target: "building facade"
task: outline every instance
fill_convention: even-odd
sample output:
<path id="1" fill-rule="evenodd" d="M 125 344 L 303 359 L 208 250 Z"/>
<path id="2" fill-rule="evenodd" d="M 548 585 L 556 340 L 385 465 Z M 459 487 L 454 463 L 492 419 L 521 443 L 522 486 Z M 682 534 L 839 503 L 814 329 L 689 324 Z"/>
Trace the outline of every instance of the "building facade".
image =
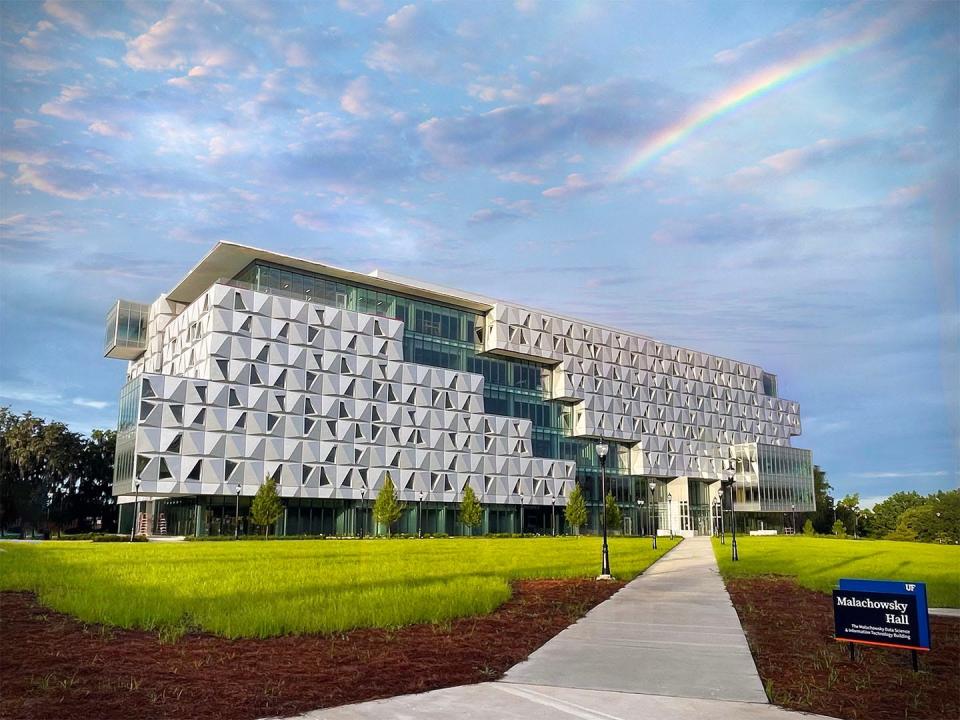
<path id="1" fill-rule="evenodd" d="M 814 509 L 811 453 L 790 445 L 801 429 L 798 403 L 778 398 L 775 377 L 756 366 L 666 344 L 644 336 L 378 272 L 367 275 L 230 243 L 220 243 L 172 290 L 149 305 L 120 300 L 108 314 L 105 355 L 128 361 L 127 381 L 121 392 L 114 491 L 121 501 L 121 524 L 131 528 L 134 498 L 140 498 L 138 523 L 150 531 L 174 534 L 233 534 L 238 517 L 244 532 L 249 501 L 266 478 L 276 479 L 284 507 L 277 533 L 350 535 L 373 531 L 370 509 L 388 472 L 407 508 L 399 530 L 457 534 L 456 507 L 469 484 L 484 506 L 483 532 L 563 532 L 563 508 L 575 483 L 579 483 L 591 507 L 589 529 L 599 525 L 600 492 L 596 442 L 602 437 L 610 447 L 605 469 L 608 486 L 624 513 L 623 533 L 709 533 L 717 521 L 719 480 L 734 467 L 737 511 L 776 523 L 777 515 Z"/>

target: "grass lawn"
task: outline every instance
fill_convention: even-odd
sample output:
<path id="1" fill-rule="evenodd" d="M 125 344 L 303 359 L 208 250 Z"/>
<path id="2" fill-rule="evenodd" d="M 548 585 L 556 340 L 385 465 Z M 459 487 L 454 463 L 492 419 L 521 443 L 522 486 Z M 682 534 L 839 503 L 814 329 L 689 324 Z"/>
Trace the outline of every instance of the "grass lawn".
<path id="1" fill-rule="evenodd" d="M 728 534 L 725 546 L 713 539 L 714 549 L 722 575 L 726 578 L 744 577 L 760 575 L 782 575 L 795 577 L 800 585 L 817 591 L 830 592 L 841 578 L 874 579 L 923 582 L 927 584 L 928 601 L 931 607 L 960 607 L 960 546 L 956 546 L 873 540 L 848 540 L 799 536 L 795 537 L 738 537 L 739 562 L 733 563 L 730 558 L 730 538 Z"/>
<path id="2" fill-rule="evenodd" d="M 421 622 L 437 622 L 489 612 L 509 598 L 511 579 L 590 577 L 600 572 L 600 538 L 575 538 L 372 540 L 115 544 L 82 542 L 0 543 L 0 590 L 27 590 L 36 592 L 41 603 L 87 622 L 155 630 L 173 637 L 196 628 L 230 637 L 263 637 L 286 634 L 332 632 L 362 627 L 392 627 Z M 618 579 L 632 579 L 675 543 L 661 537 L 658 551 L 651 550 L 649 538 L 610 538 L 611 566 Z"/>

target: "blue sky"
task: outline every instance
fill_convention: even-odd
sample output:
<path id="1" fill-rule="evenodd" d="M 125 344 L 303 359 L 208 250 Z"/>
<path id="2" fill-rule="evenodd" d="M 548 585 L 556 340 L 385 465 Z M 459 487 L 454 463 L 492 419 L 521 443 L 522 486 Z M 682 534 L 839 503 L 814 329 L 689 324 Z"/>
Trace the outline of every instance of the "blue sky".
<path id="1" fill-rule="evenodd" d="M 960 150 L 960 5 L 955 3 L 457 2 L 394 3 L 378 0 L 313 3 L 70 3 L 53 1 L 0 4 L 0 262 L 0 403 L 66 422 L 80 431 L 113 425 L 124 363 L 101 358 L 104 314 L 115 297 L 150 301 L 177 281 L 219 239 L 233 240 L 364 270 L 379 268 L 635 330 L 674 343 L 752 362 L 778 374 L 781 395 L 800 402 L 805 432 L 794 444 L 810 448 L 838 491 L 873 499 L 907 487 L 925 492 L 958 486 L 960 389 L 958 221 Z M 844 51 L 706 122 L 629 173 L 620 171 L 649 140 L 754 76 L 834 45 Z"/>

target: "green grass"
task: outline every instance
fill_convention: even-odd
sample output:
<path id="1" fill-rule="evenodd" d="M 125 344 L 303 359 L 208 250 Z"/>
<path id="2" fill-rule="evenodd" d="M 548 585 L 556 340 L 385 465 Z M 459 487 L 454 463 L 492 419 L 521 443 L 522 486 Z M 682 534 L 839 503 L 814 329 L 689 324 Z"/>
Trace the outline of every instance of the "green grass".
<path id="1" fill-rule="evenodd" d="M 823 592 L 830 592 L 841 578 L 851 578 L 926 582 L 929 602 L 930 607 L 960 607 L 960 546 L 884 541 L 855 540 L 809 537 L 737 537 L 740 561 L 733 563 L 730 558 L 730 539 L 728 535 L 725 546 L 714 538 L 714 548 L 722 575 L 726 578 L 773 574 L 796 577 L 799 585 Z"/>
<path id="2" fill-rule="evenodd" d="M 162 639 L 173 639 L 193 628 L 231 637 L 263 637 L 286 634 L 334 632 L 361 627 L 392 627 L 421 622 L 437 622 L 489 612 L 509 598 L 511 579 L 590 577 L 600 572 L 600 539 L 593 537 L 574 538 L 293 541 L 257 543 L 194 543 L 102 544 L 70 542 L 28 544 L 0 543 L 0 590 L 34 590 L 43 604 L 88 622 L 158 631 Z M 632 579 L 673 545 L 663 538 L 654 552 L 644 538 L 610 538 L 611 565 L 618 578 Z"/>

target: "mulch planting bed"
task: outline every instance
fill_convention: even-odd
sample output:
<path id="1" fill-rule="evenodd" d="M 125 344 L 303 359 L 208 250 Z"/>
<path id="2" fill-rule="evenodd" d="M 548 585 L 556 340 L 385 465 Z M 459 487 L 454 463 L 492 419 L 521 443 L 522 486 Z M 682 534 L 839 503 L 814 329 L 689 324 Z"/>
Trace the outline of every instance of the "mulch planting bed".
<path id="1" fill-rule="evenodd" d="M 848 646 L 834 641 L 832 599 L 828 595 L 800 587 L 791 579 L 763 577 L 727 581 L 727 588 L 741 620 L 760 674 L 772 702 L 785 707 L 850 720 L 957 720 L 960 716 L 960 619 L 930 616 L 932 651 L 921 654 L 919 674 L 912 671 L 910 651 L 858 646 L 856 662 L 850 660 Z"/>
<path id="2" fill-rule="evenodd" d="M 199 720 L 226 718 L 237 720 L 297 714 L 314 709 L 495 679 L 597 604 L 609 598 L 623 583 L 600 583 L 590 580 L 540 580 L 516 582 L 512 598 L 490 615 L 452 621 L 441 625 L 418 625 L 392 630 L 363 629 L 335 635 L 230 640 L 207 634 L 187 635 L 172 643 L 162 642 L 157 633 L 88 625 L 40 606 L 30 593 L 0 593 L 0 718 L 23 720 L 157 719 L 177 717 Z"/>

